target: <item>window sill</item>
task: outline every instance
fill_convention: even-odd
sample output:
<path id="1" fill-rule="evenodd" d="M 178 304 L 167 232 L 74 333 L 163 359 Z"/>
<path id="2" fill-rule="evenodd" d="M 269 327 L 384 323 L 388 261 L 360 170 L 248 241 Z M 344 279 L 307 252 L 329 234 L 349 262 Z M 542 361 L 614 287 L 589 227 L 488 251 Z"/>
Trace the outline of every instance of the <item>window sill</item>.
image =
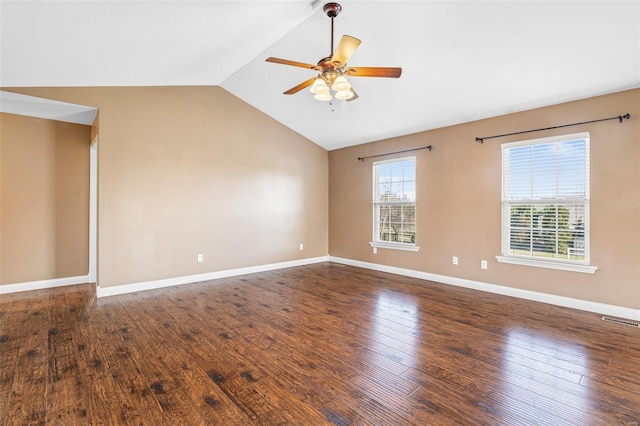
<path id="1" fill-rule="evenodd" d="M 566 263 L 545 261 L 534 259 L 521 258 L 504 256 L 496 256 L 497 261 L 501 263 L 505 263 L 519 265 L 537 267 L 550 269 L 563 270 L 567 271 L 594 274 L 598 268 L 594 266 L 574 264 L 570 264 Z"/>
<path id="2" fill-rule="evenodd" d="M 419 247 L 414 244 L 397 243 L 389 242 L 369 242 L 370 247 L 398 250 L 415 252 L 419 251 Z"/>

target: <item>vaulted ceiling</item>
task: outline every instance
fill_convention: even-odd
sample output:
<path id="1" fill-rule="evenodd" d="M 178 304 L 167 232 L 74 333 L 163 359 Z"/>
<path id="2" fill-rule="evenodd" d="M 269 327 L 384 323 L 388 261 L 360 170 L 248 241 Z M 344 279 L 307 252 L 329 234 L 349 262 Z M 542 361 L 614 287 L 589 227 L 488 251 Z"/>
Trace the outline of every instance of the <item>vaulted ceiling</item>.
<path id="1" fill-rule="evenodd" d="M 640 87 L 640 0 L 604 1 L 342 1 L 343 11 L 335 20 L 336 44 L 343 33 L 363 40 L 348 64 L 354 66 L 402 66 L 401 79 L 369 78 L 350 78 L 360 98 L 351 102 L 335 100 L 331 103 L 316 101 L 306 89 L 294 95 L 282 95 L 284 91 L 315 75 L 311 70 L 264 62 L 266 57 L 273 56 L 313 64 L 330 53 L 330 21 L 322 11 L 323 1 L 158 1 L 154 0 L 124 1 L 0 1 L 0 87 L 47 86 L 111 86 L 218 85 L 328 150 L 632 88 Z M 3 97 L 3 110 L 9 105 Z"/>

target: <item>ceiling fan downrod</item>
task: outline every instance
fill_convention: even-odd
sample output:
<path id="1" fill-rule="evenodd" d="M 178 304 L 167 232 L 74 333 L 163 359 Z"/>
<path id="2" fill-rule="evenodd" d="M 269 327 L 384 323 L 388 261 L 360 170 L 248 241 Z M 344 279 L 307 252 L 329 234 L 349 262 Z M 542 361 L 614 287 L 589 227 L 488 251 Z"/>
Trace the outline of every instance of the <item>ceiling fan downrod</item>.
<path id="1" fill-rule="evenodd" d="M 331 49 L 329 57 L 332 57 L 334 52 L 334 18 L 338 16 L 338 15 L 342 10 L 341 4 L 334 2 L 330 2 L 323 5 L 323 10 L 327 16 L 331 19 L 331 38 L 330 43 Z"/>

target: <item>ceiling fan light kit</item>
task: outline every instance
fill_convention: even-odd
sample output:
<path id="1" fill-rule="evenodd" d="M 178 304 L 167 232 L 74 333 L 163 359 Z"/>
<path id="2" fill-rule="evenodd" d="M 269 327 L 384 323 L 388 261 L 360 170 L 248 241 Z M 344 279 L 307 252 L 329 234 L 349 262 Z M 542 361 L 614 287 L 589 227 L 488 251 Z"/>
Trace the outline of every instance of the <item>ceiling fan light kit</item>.
<path id="1" fill-rule="evenodd" d="M 335 95 L 336 99 L 348 100 L 352 98 L 353 98 L 354 94 L 353 91 L 349 90 L 344 90 L 346 91 L 338 91 Z"/>
<path id="2" fill-rule="evenodd" d="M 350 89 L 351 88 L 351 84 L 349 83 L 344 75 L 341 74 L 335 79 L 333 84 L 331 88 L 335 91 L 346 91 Z"/>
<path id="3" fill-rule="evenodd" d="M 329 88 L 327 84 L 323 78 L 321 77 L 316 77 L 310 89 L 311 92 L 315 94 L 327 92 L 328 93 L 329 92 Z"/>
<path id="4" fill-rule="evenodd" d="M 351 89 L 351 85 L 343 75 L 339 74 L 334 80 L 331 89 L 336 92 L 334 96 L 337 99 L 348 100 L 354 97 L 355 93 Z M 333 98 L 330 93 L 329 86 L 324 76 L 321 75 L 316 77 L 310 89 L 311 92 L 315 94 L 314 98 L 321 101 L 329 101 Z M 330 80 L 331 76 L 328 77 Z"/>
<path id="5" fill-rule="evenodd" d="M 279 58 L 269 57 L 265 61 L 299 67 L 318 71 L 318 75 L 288 90 L 284 94 L 294 94 L 305 88 L 311 86 L 310 91 L 314 94 L 314 98 L 321 101 L 329 101 L 333 98 L 330 89 L 334 91 L 335 98 L 350 101 L 359 98 L 346 76 L 355 77 L 374 77 L 399 78 L 402 72 L 402 68 L 382 67 L 347 67 L 347 62 L 361 42 L 359 39 L 344 34 L 334 52 L 333 46 L 334 34 L 334 20 L 342 10 L 341 4 L 330 2 L 323 5 L 323 11 L 331 20 L 331 55 L 322 59 L 315 65 L 308 64 Z"/>
<path id="6" fill-rule="evenodd" d="M 321 92 L 314 95 L 314 97 L 316 100 L 323 101 L 330 101 L 332 98 L 331 94 L 327 91 L 328 92 Z"/>

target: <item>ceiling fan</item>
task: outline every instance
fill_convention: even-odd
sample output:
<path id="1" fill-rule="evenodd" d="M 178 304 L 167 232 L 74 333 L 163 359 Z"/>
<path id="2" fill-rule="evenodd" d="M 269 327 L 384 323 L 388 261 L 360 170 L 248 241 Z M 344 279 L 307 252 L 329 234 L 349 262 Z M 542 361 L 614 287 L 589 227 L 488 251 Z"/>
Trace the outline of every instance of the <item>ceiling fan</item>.
<path id="1" fill-rule="evenodd" d="M 341 4 L 330 2 L 323 5 L 323 10 L 331 20 L 331 52 L 330 56 L 320 59 L 316 65 L 272 57 L 266 58 L 267 62 L 276 63 L 310 69 L 318 72 L 318 75 L 303 82 L 284 92 L 284 94 L 290 95 L 296 93 L 305 88 L 311 86 L 311 92 L 315 94 L 314 98 L 323 101 L 329 101 L 333 98 L 329 89 L 335 92 L 334 96 L 338 99 L 343 99 L 349 101 L 356 100 L 358 96 L 345 76 L 354 77 L 374 77 L 399 78 L 402 72 L 402 68 L 390 67 L 347 67 L 347 62 L 361 42 L 358 38 L 347 35 L 343 35 L 337 47 L 334 52 L 334 19 L 342 10 Z"/>

